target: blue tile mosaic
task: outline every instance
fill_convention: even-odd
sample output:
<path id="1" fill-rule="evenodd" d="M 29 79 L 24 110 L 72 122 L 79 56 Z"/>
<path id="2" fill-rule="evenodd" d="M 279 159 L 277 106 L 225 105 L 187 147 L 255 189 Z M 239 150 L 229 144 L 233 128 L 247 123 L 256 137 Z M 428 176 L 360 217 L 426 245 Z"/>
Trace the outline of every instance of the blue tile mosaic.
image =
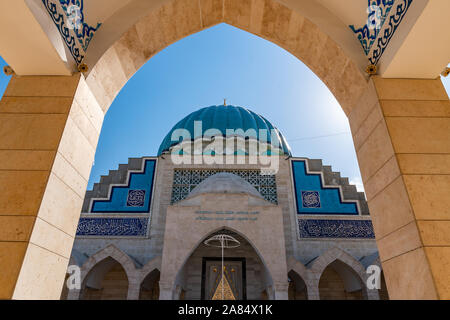
<path id="1" fill-rule="evenodd" d="M 89 236 L 104 237 L 108 236 L 115 237 L 143 237 L 147 235 L 147 228 L 149 220 L 148 218 L 81 218 L 79 222 L 76 235 L 79 236 Z"/>
<path id="2" fill-rule="evenodd" d="M 368 0 L 368 7 L 367 11 L 368 15 L 368 20 L 366 24 L 360 28 L 356 28 L 354 25 L 350 25 L 350 27 L 357 36 L 361 44 L 366 55 L 369 55 L 370 50 L 378 36 L 380 31 L 384 24 L 388 16 L 391 11 L 394 4 L 394 0 Z"/>
<path id="3" fill-rule="evenodd" d="M 303 191 L 301 192 L 302 196 L 302 204 L 303 208 L 319 208 L 321 207 L 320 198 L 319 192 L 313 191 Z"/>
<path id="4" fill-rule="evenodd" d="M 42 2 L 57 28 L 76 63 L 78 64 L 82 63 L 89 45 L 93 38 L 97 30 L 101 27 L 102 23 L 97 23 L 96 26 L 91 26 L 86 22 L 84 8 L 84 0 L 42 0 Z"/>
<path id="5" fill-rule="evenodd" d="M 146 213 L 150 211 L 150 206 L 151 202 L 154 179 L 156 164 L 156 159 L 149 160 L 146 160 L 144 166 L 144 172 L 140 173 L 134 172 L 130 173 L 129 182 L 127 186 L 113 186 L 111 192 L 109 199 L 101 200 L 93 200 L 92 207 L 90 211 L 92 213 Z"/>
<path id="6" fill-rule="evenodd" d="M 407 12 L 411 6 L 413 0 L 398 0 L 397 2 L 394 0 L 368 0 L 368 21 L 363 27 L 355 27 L 354 25 L 350 25 L 351 30 L 356 34 L 361 44 L 363 49 L 371 64 L 377 65 L 380 59 Z M 373 25 L 377 19 L 379 22 L 379 27 L 377 28 Z"/>
<path id="7" fill-rule="evenodd" d="M 354 239 L 375 239 L 375 236 L 372 223 L 370 220 L 305 220 L 299 219 L 299 230 L 300 238 L 331 238 Z"/>
<path id="8" fill-rule="evenodd" d="M 338 187 L 324 188 L 320 174 L 309 174 L 307 173 L 305 160 L 293 160 L 292 165 L 297 209 L 297 213 L 301 215 L 359 215 L 357 202 L 342 202 L 340 191 Z"/>
<path id="9" fill-rule="evenodd" d="M 127 205 L 129 207 L 144 207 L 145 203 L 145 197 L 146 191 L 144 190 L 129 190 L 128 194 Z"/>
<path id="10" fill-rule="evenodd" d="M 369 56 L 369 60 L 372 64 L 376 65 L 379 61 L 386 49 L 406 14 L 411 5 L 414 0 L 401 0 L 401 3 L 397 5 L 397 6 L 393 13 L 389 18 L 387 27 L 383 31 L 381 36 L 376 40 L 376 45 Z"/>

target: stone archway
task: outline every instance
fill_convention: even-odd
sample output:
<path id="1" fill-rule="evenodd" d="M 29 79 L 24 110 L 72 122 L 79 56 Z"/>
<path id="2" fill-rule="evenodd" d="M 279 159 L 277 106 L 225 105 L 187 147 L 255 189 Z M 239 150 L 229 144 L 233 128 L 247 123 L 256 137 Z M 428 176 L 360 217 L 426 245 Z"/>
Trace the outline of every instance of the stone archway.
<path id="1" fill-rule="evenodd" d="M 307 300 L 319 300 L 319 294 L 318 290 L 316 277 L 314 273 L 304 265 L 293 257 L 288 258 L 288 270 L 289 270 L 299 276 L 306 285 Z"/>
<path id="2" fill-rule="evenodd" d="M 139 296 L 139 300 L 159 300 L 159 288 L 160 272 L 158 269 L 154 269 L 145 277 L 141 283 Z"/>
<path id="3" fill-rule="evenodd" d="M 293 270 L 291 270 L 288 274 L 289 279 L 289 283 L 288 296 L 289 300 L 307 300 L 308 298 L 308 289 L 305 281 L 298 273 Z"/>
<path id="4" fill-rule="evenodd" d="M 198 1 L 174 0 L 154 9 L 125 32 L 100 58 L 88 75 L 87 82 L 102 109 L 106 112 L 116 96 L 129 79 L 153 56 L 168 46 L 188 36 L 220 23 L 226 23 L 274 43 L 292 54 L 308 66 L 329 88 L 341 105 L 345 113 L 349 114 L 353 106 L 367 87 L 367 79 L 359 67 L 334 40 L 299 12 L 272 0 L 255 1 L 247 0 L 232 1 L 214 0 Z"/>
<path id="5" fill-rule="evenodd" d="M 129 299 L 150 300 L 159 300 L 159 287 L 161 264 L 162 264 L 161 257 L 155 257 L 139 270 L 139 278 L 138 282 L 139 286 L 135 288 L 139 290 L 137 292 L 133 292 Z"/>
<path id="6" fill-rule="evenodd" d="M 87 277 L 80 296 L 80 300 L 126 300 L 129 286 L 129 283 L 127 275 L 121 264 L 111 257 L 108 257 L 96 264 L 90 271 Z"/>
<path id="7" fill-rule="evenodd" d="M 273 299 L 274 285 L 270 271 L 267 267 L 264 259 L 253 245 L 247 238 L 227 228 L 214 231 L 205 236 L 187 256 L 185 261 L 176 276 L 175 285 L 175 299 L 179 299 L 180 292 L 184 292 L 184 298 L 188 300 L 210 300 L 217 289 L 217 281 L 211 281 L 221 278 L 220 272 L 221 264 L 221 249 L 205 246 L 204 241 L 217 234 L 226 234 L 231 236 L 238 240 L 241 245 L 237 248 L 224 250 L 224 266 L 226 274 L 227 283 L 230 287 L 236 300 L 262 300 L 266 293 L 268 298 Z"/>
<path id="8" fill-rule="evenodd" d="M 89 282 L 92 282 L 92 288 L 99 288 L 105 276 L 113 269 L 117 273 L 123 273 L 127 282 L 126 291 L 123 298 L 128 299 L 134 299 L 133 294 L 138 283 L 138 277 L 135 265 L 131 258 L 129 256 L 113 245 L 110 245 L 90 257 L 81 267 L 81 290 L 73 290 L 69 291 L 68 298 L 70 300 L 78 300 L 82 298 L 84 294 L 84 290 Z M 92 277 L 94 270 L 97 274 Z"/>
<path id="9" fill-rule="evenodd" d="M 339 260 L 335 260 L 327 266 L 320 277 L 319 286 L 319 294 L 321 300 L 363 300 L 366 298 L 364 292 L 364 287 L 362 282 L 359 278 L 349 266 Z"/>
<path id="10" fill-rule="evenodd" d="M 225 229 L 235 233 L 246 240 L 257 253 L 272 278 L 272 288 L 269 294 L 270 298 L 281 299 L 287 299 L 287 274 L 285 246 L 285 241 L 281 208 L 253 195 L 244 193 L 227 193 L 227 197 L 219 197 L 214 193 L 203 193 L 179 202 L 167 208 L 165 226 L 160 285 L 161 289 L 161 299 L 170 300 L 174 298 L 174 289 L 181 283 L 177 283 L 179 272 L 194 250 L 213 232 Z M 221 210 L 225 213 L 230 207 L 230 203 L 233 203 L 233 211 L 238 212 L 250 212 L 257 209 L 258 219 L 243 223 L 237 219 L 230 219 L 226 220 L 218 219 L 203 221 L 197 219 L 199 208 L 197 204 L 191 201 L 201 201 L 201 210 L 217 212 Z M 188 231 L 184 226 L 188 224 L 191 226 Z"/>
<path id="11" fill-rule="evenodd" d="M 275 43 L 292 53 L 310 67 L 335 95 L 349 119 L 386 277 L 391 298 L 414 298 L 433 299 L 450 297 L 449 269 L 442 268 L 450 262 L 449 242 L 445 240 L 449 230 L 448 217 L 449 200 L 447 193 L 449 182 L 448 162 L 450 151 L 448 140 L 448 116 L 449 100 L 440 80 L 385 79 L 374 77 L 368 81 L 355 64 L 322 30 L 298 13 L 273 0 L 261 1 L 230 1 L 212 0 L 198 1 L 174 0 L 154 10 L 135 24 L 107 50 L 85 79 L 82 75 L 66 76 L 13 77 L 1 102 L 0 119 L 2 160 L 0 209 L 6 217 L 5 223 L 19 230 L 18 235 L 5 234 L 2 249 L 2 266 L 8 278 L 0 279 L 4 285 L 0 292 L 0 298 L 30 299 L 35 298 L 57 299 L 61 290 L 79 215 L 105 112 L 128 79 L 152 56 L 171 43 L 220 22 L 224 22 L 253 33 Z"/>
<path id="12" fill-rule="evenodd" d="M 376 290 L 369 290 L 365 284 L 367 279 L 367 275 L 362 264 L 349 254 L 339 248 L 335 247 L 328 250 L 314 261 L 311 267 L 311 271 L 315 279 L 314 287 L 318 288 L 319 297 L 322 299 L 322 294 L 319 289 L 324 287 L 323 281 L 325 280 L 336 283 L 342 287 L 341 289 L 346 291 L 347 292 L 359 292 L 352 297 L 351 293 L 348 297 L 361 298 L 372 300 L 379 300 L 378 293 Z M 342 291 L 340 296 L 334 298 L 338 299 L 346 297 L 348 296 Z M 331 299 L 333 296 L 333 292 L 327 292 L 326 297 Z M 328 278 L 329 279 L 324 279 L 324 275 Z"/>

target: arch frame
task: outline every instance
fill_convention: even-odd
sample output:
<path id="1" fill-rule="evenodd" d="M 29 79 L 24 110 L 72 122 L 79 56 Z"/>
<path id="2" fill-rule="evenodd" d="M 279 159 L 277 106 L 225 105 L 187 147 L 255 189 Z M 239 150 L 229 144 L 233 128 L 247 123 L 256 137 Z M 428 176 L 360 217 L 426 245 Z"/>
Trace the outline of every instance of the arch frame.
<path id="1" fill-rule="evenodd" d="M 292 54 L 305 64 L 323 81 L 339 102 L 347 116 L 367 87 L 367 77 L 360 68 L 361 61 L 356 62 L 335 41 L 313 22 L 301 14 L 297 8 L 285 5 L 275 0 L 203 0 L 199 1 L 179 0 L 171 0 L 154 7 L 134 24 L 101 55 L 87 76 L 87 81 L 102 108 L 106 112 L 121 89 L 134 74 L 151 58 L 165 48 L 186 37 L 221 23 L 225 23 L 260 37 L 277 45 Z"/>
<path id="2" fill-rule="evenodd" d="M 161 271 L 162 257 L 160 256 L 156 256 L 147 262 L 142 268 L 138 270 L 139 280 L 137 281 L 138 287 L 135 287 L 133 291 L 129 294 L 128 300 L 140 300 L 140 296 L 142 288 L 143 283 L 149 275 L 156 271 L 160 273 L 161 275 Z M 159 280 L 158 282 L 158 287 L 159 285 Z"/>
<path id="3" fill-rule="evenodd" d="M 308 300 L 318 300 L 320 299 L 319 295 L 318 286 L 315 275 L 310 268 L 308 268 L 303 264 L 292 256 L 288 258 L 287 268 L 288 272 L 293 271 L 301 277 L 305 283 L 307 291 L 307 296 Z"/>
<path id="4" fill-rule="evenodd" d="M 136 289 L 139 283 L 139 274 L 136 268 L 134 261 L 125 253 L 113 244 L 111 244 L 100 250 L 88 258 L 88 259 L 81 267 L 81 290 L 69 290 L 68 300 L 79 300 L 86 285 L 90 272 L 94 270 L 96 266 L 103 261 L 110 258 L 116 261 L 124 270 L 128 280 L 128 287 L 127 300 L 134 300 Z"/>
<path id="5" fill-rule="evenodd" d="M 276 0 L 276 3 L 293 11 L 301 14 L 315 24 L 329 36 L 336 40 L 336 42 L 356 63 L 361 70 L 364 70 L 367 64 L 367 58 L 361 48 L 361 44 L 350 30 L 348 26 L 336 15 L 318 1 L 312 0 Z M 109 48 L 117 41 L 117 37 L 137 23 L 137 22 L 153 12 L 164 6 L 169 6 L 173 0 L 160 0 L 143 3 L 139 0 L 132 0 L 102 23 L 102 27 L 97 31 L 95 40 L 91 42 L 88 54 L 84 62 L 90 65 L 95 65 L 105 52 Z M 199 6 L 201 11 L 210 9 L 210 6 L 221 6 L 223 11 L 232 1 L 222 0 L 199 0 Z M 256 0 L 255 2 L 264 3 L 264 0 Z M 250 0 L 239 0 L 246 2 L 253 2 Z M 129 18 L 124 21 L 123 16 Z M 226 18 L 223 12 L 221 17 Z"/>
<path id="6" fill-rule="evenodd" d="M 191 257 L 200 246 L 212 235 L 222 230 L 232 232 L 243 238 L 249 244 L 260 260 L 265 270 L 265 276 L 269 283 L 269 286 L 274 287 L 274 283 L 271 271 L 264 259 L 264 257 L 255 245 L 246 235 L 239 231 L 227 226 L 222 226 L 216 228 L 212 230 L 207 231 L 201 236 L 199 241 L 196 242 L 184 256 L 184 259 L 180 266 L 173 282 L 172 289 L 174 292 L 174 298 L 178 297 L 177 291 L 181 290 L 183 287 L 182 283 L 180 283 L 179 278 L 183 270 Z"/>
<path id="7" fill-rule="evenodd" d="M 342 263 L 349 268 L 349 271 L 353 272 L 360 282 L 364 297 L 370 300 L 379 300 L 379 298 L 377 290 L 369 290 L 366 284 L 368 276 L 365 269 L 363 265 L 350 254 L 344 250 L 338 247 L 332 247 L 315 260 L 313 261 L 310 269 L 312 274 L 314 275 L 314 287 L 319 288 L 319 283 L 323 273 L 327 267 L 331 265 L 333 262 L 338 261 Z M 320 292 L 318 292 L 319 296 L 320 298 Z"/>
<path id="8" fill-rule="evenodd" d="M 156 270 L 160 271 L 161 273 L 162 257 L 160 256 L 156 256 L 147 262 L 142 268 L 138 270 L 139 272 L 139 281 L 138 279 L 139 284 L 143 284 L 142 283 L 149 274 Z"/>
<path id="9" fill-rule="evenodd" d="M 176 285 L 177 277 L 180 271 L 193 252 L 206 237 L 212 233 L 222 229 L 227 229 L 240 235 L 252 246 L 269 272 L 273 282 L 274 295 L 278 299 L 287 298 L 287 285 L 286 254 L 282 212 L 281 208 L 270 205 L 264 200 L 243 194 L 228 194 L 226 199 L 215 194 L 202 194 L 196 197 L 200 199 L 201 207 L 191 204 L 185 200 L 167 208 L 161 271 L 161 285 L 168 289 L 160 291 L 162 300 L 173 299 L 173 291 Z M 235 204 L 233 210 L 237 212 L 259 212 L 256 220 L 242 223 L 237 220 L 226 220 L 214 219 L 206 221 L 197 220 L 199 209 L 212 212 L 229 211 L 229 202 Z M 183 226 L 191 224 L 190 230 L 186 230 Z M 271 233 L 267 232 L 267 226 L 271 226 Z"/>
<path id="10" fill-rule="evenodd" d="M 449 100 L 440 80 L 400 79 L 387 79 L 373 77 L 368 88 L 358 100 L 360 89 L 368 87 L 360 77 L 355 77 L 349 62 L 342 72 L 333 73 L 344 86 L 339 92 L 348 98 L 338 102 L 349 107 L 348 112 L 363 178 L 367 193 L 389 289 L 393 298 L 445 299 L 450 293 L 448 285 L 449 270 L 441 268 L 443 261 L 450 261 L 449 244 L 440 242 L 448 232 L 448 227 L 439 228 L 450 201 L 443 191 L 448 183 L 448 168 L 445 161 L 437 161 L 433 172 L 428 165 L 431 159 L 439 156 L 446 157 L 450 154 L 447 137 Z M 141 54 L 144 48 L 133 50 L 133 36 L 138 36 L 136 28 L 132 29 L 102 59 L 105 68 L 97 64 L 88 77 L 88 86 L 80 75 L 56 77 L 51 76 L 23 77 L 13 76 L 2 102 L 6 108 L 0 112 L 12 114 L 7 118 L 2 114 L 1 126 L 8 124 L 9 136 L 18 137 L 26 126 L 32 133 L 42 131 L 48 133 L 47 142 L 37 136 L 24 150 L 24 141 L 11 139 L 1 141 L 12 155 L 3 161 L 5 181 L 18 181 L 8 189 L 9 195 L 23 200 L 23 188 L 39 185 L 39 191 L 27 195 L 29 207 L 1 198 L 2 212 L 20 219 L 26 216 L 45 217 L 49 223 L 46 229 L 14 220 L 23 230 L 22 248 L 13 250 L 12 259 L 1 264 L 15 275 L 6 281 L 5 289 L 0 292 L 1 298 L 30 299 L 35 297 L 56 298 L 65 272 L 71 245 L 56 249 L 56 243 L 43 241 L 38 236 L 49 230 L 64 241 L 74 235 L 76 221 L 79 214 L 77 189 L 84 185 L 83 174 L 88 175 L 94 155 L 99 132 L 83 132 L 83 128 L 76 128 L 74 117 L 68 114 L 70 110 L 81 107 L 90 112 L 97 108 L 105 112 L 122 86 L 146 60 Z M 29 167 L 12 168 L 8 161 L 32 155 L 36 150 L 53 152 L 57 157 L 51 156 L 43 161 L 42 176 L 30 178 Z M 80 173 L 74 180 L 58 173 L 57 159 L 65 155 L 69 165 Z M 48 101 L 54 102 L 66 98 L 60 118 L 56 119 L 48 107 Z M 4 252 L 8 251 L 16 240 L 7 237 Z M 47 132 L 49 120 L 58 125 L 52 132 Z M 46 278 L 54 280 L 52 287 L 41 280 Z M 34 98 L 32 111 L 26 99 Z M 23 122 L 23 112 L 33 122 Z M 399 271 L 403 265 L 408 265 L 408 272 Z M 401 221 L 393 219 L 401 211 Z M 62 256 L 68 257 L 61 262 L 54 262 Z M 351 87 L 353 80 L 357 82 L 354 91 Z M 317 57 L 318 65 L 325 57 Z M 57 213 L 64 207 L 64 216 Z M 430 105 L 437 108 L 433 111 L 428 110 Z M 129 56 L 132 52 L 137 53 L 136 57 Z M 127 56 L 120 61 L 117 56 Z M 86 147 L 91 142 L 95 147 Z M 423 194 L 434 194 L 424 198 Z M 441 210 L 430 210 L 435 206 Z M 102 117 L 98 122 L 101 129 Z M 401 201 L 392 201 L 393 197 Z M 47 266 L 55 266 L 50 270 Z"/>

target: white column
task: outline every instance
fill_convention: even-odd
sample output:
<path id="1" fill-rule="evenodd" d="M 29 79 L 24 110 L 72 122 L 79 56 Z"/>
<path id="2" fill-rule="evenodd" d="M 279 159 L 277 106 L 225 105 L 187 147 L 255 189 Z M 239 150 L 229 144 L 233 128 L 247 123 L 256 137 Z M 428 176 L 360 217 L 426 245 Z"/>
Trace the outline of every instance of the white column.
<path id="1" fill-rule="evenodd" d="M 127 296 L 127 300 L 139 300 L 140 292 L 140 282 L 134 279 L 130 279 L 129 282 L 128 292 Z"/>
<path id="2" fill-rule="evenodd" d="M 172 283 L 162 282 L 160 280 L 159 285 L 160 291 L 160 295 L 159 299 L 162 300 L 173 300 L 173 285 Z"/>
<path id="3" fill-rule="evenodd" d="M 277 300 L 288 300 L 288 289 L 289 285 L 288 282 L 279 282 L 274 284 L 274 299 Z"/>
<path id="4" fill-rule="evenodd" d="M 319 278 L 313 277 L 315 278 L 307 279 L 305 281 L 307 288 L 307 296 L 308 300 L 320 300 L 319 286 L 319 282 L 320 278 Z"/>

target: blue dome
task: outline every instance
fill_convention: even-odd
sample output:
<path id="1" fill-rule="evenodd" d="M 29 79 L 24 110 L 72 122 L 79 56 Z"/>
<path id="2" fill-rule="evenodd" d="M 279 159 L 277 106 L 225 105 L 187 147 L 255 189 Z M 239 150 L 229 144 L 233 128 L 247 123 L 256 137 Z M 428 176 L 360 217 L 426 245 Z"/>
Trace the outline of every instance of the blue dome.
<path id="1" fill-rule="evenodd" d="M 190 134 L 193 139 L 199 138 L 204 134 L 206 130 L 213 129 L 217 129 L 225 135 L 228 129 L 236 130 L 241 129 L 245 132 L 250 129 L 254 129 L 256 133 L 258 141 L 261 141 L 259 135 L 261 129 L 267 130 L 268 132 L 267 142 L 279 148 L 284 155 L 291 155 L 291 150 L 286 140 L 279 130 L 263 117 L 243 107 L 220 105 L 222 106 L 212 106 L 201 109 L 192 113 L 177 123 L 170 131 L 164 139 L 157 154 L 160 155 L 182 141 L 172 141 L 172 135 L 175 130 L 180 129 L 186 129 Z M 195 135 L 194 130 L 194 121 L 202 121 L 202 133 Z M 276 137 L 277 141 L 272 141 L 271 133 L 273 129 L 276 133 Z"/>

